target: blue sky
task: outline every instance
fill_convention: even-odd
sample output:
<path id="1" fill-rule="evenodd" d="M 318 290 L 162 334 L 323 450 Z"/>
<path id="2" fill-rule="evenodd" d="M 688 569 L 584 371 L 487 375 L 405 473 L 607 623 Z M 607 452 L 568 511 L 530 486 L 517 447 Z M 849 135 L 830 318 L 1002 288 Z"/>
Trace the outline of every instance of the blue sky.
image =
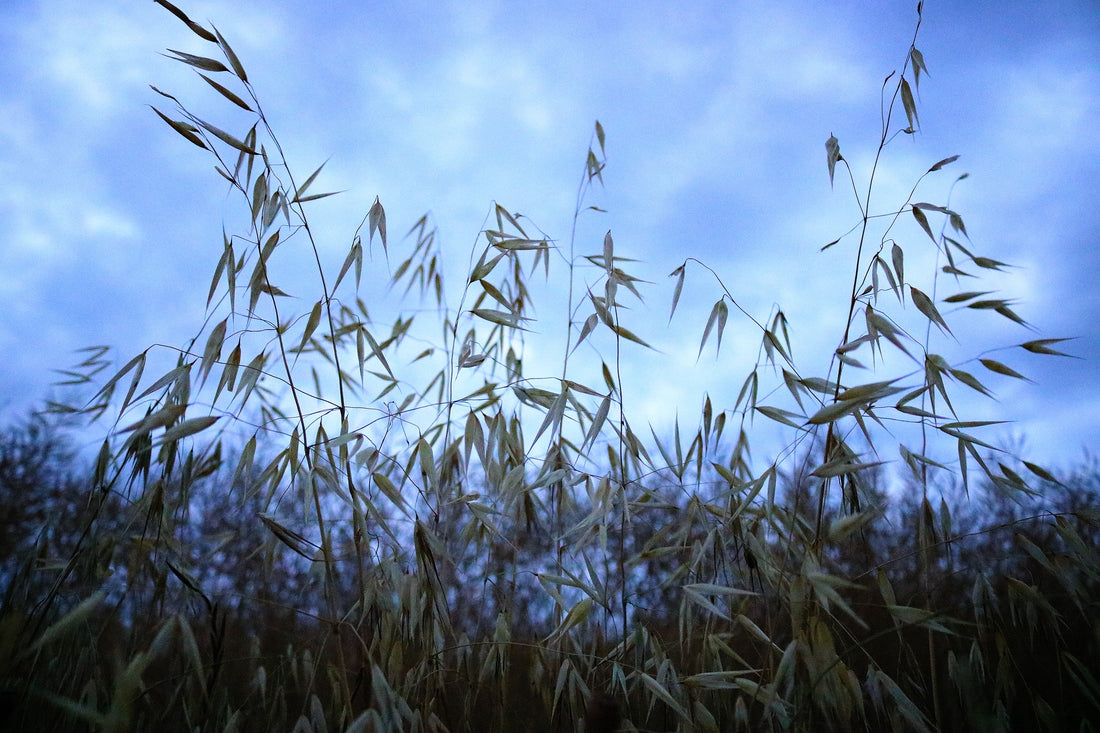
<path id="1" fill-rule="evenodd" d="M 653 282 L 633 325 L 663 352 L 657 362 L 637 361 L 638 417 L 659 423 L 698 412 L 704 386 L 720 405 L 736 395 L 760 337 L 732 316 L 720 359 L 709 348 L 696 363 L 699 336 L 719 290 L 700 270 L 693 270 L 672 328 L 665 327 L 673 287 L 666 275 L 691 255 L 719 271 L 741 305 L 763 320 L 777 302 L 790 319 L 795 357 L 821 374 L 840 335 L 837 307 L 850 280 L 851 240 L 820 254 L 819 249 L 859 221 L 847 181 L 829 188 L 824 142 L 832 132 L 861 180 L 868 172 L 879 129 L 879 90 L 884 77 L 903 63 L 916 19 L 915 2 L 756 2 L 672 3 L 344 2 L 180 1 L 193 19 L 215 24 L 239 54 L 300 179 L 328 158 L 316 190 L 345 190 L 310 209 L 330 267 L 339 268 L 354 230 L 377 194 L 385 205 L 392 235 L 400 235 L 428 210 L 457 268 L 465 264 L 492 200 L 524 214 L 555 239 L 565 243 L 594 120 L 607 131 L 606 187 L 586 201 L 607 211 L 582 217 L 577 249 L 597 254 L 605 231 L 613 231 L 617 254 L 638 259 L 633 273 Z M 232 129 L 232 114 L 193 72 L 159 54 L 166 48 L 209 53 L 200 40 L 154 2 L 7 1 L 0 10 L 0 293 L 0 409 L 15 415 L 50 394 L 51 369 L 68 367 L 80 346 L 111 344 L 123 360 L 152 343 L 182 345 L 199 325 L 223 230 L 240 212 L 205 156 L 155 118 L 153 83 Z M 1018 421 L 992 438 L 1025 435 L 1030 457 L 1071 464 L 1100 443 L 1099 215 L 1100 13 L 1090 1 L 941 3 L 929 0 L 917 44 L 930 70 L 919 86 L 920 134 L 895 139 L 879 172 L 878 205 L 899 205 L 918 176 L 936 161 L 958 153 L 960 160 L 924 184 L 914 199 L 943 205 L 950 181 L 967 171 L 951 198 L 979 252 L 1018 266 L 1009 277 L 965 289 L 997 289 L 1040 334 L 988 319 L 959 321 L 969 354 L 1040 337 L 1078 337 L 1065 348 L 1083 359 L 1031 358 L 1020 350 L 990 354 L 1034 378 L 1034 384 L 988 376 L 999 403 L 973 402 L 974 417 Z M 915 227 L 898 229 L 910 272 L 932 267 L 931 243 Z M 530 362 L 547 359 L 546 374 L 557 373 L 561 356 L 532 338 Z"/>

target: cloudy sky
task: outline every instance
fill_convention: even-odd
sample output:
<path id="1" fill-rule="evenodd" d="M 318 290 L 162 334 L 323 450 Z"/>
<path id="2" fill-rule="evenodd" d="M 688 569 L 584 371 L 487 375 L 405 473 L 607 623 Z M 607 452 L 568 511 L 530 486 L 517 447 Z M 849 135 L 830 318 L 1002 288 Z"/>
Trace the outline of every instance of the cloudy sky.
<path id="1" fill-rule="evenodd" d="M 666 328 L 673 283 L 666 276 L 691 255 L 713 266 L 741 305 L 761 320 L 782 305 L 804 373 L 823 375 L 841 335 L 855 239 L 818 251 L 860 221 L 845 172 L 829 185 L 824 141 L 834 133 L 863 190 L 879 137 L 881 82 L 904 63 L 916 20 L 915 2 L 351 2 L 179 0 L 194 20 L 214 23 L 238 53 L 300 180 L 327 159 L 315 190 L 344 190 L 309 209 L 329 267 L 339 268 L 357 225 L 376 196 L 385 204 L 393 240 L 429 210 L 451 264 L 464 266 L 493 201 L 527 216 L 559 243 L 568 243 L 577 188 L 595 119 L 607 132 L 605 184 L 585 201 L 606 211 L 582 216 L 577 252 L 598 254 L 605 231 L 613 231 L 617 255 L 635 258 L 632 273 L 653 282 L 626 322 L 662 351 L 639 369 L 640 417 L 659 422 L 697 412 L 705 388 L 720 405 L 733 400 L 760 336 L 732 314 L 719 359 L 710 346 L 696 363 L 699 338 L 720 287 L 702 269 L 690 269 L 677 318 Z M 0 8 L 0 407 L 12 416 L 54 394 L 49 384 L 82 345 L 111 344 L 123 360 L 151 344 L 183 345 L 202 321 L 208 283 L 221 249 L 222 228 L 239 221 L 240 208 L 206 155 L 170 130 L 148 107 L 165 103 L 148 84 L 176 94 L 201 115 L 238 134 L 227 106 L 196 74 L 161 54 L 166 47 L 209 55 L 212 49 L 153 1 L 5 0 Z M 976 252 L 1018 266 L 990 283 L 940 283 L 939 293 L 996 289 L 1038 332 L 988 314 L 956 313 L 959 342 L 941 346 L 955 360 L 989 355 L 1034 378 L 1032 385 L 967 366 L 992 388 L 1000 402 L 973 407 L 980 418 L 1016 420 L 991 439 L 1025 435 L 1029 457 L 1068 464 L 1100 446 L 1100 287 L 1100 186 L 1100 14 L 1094 1 L 929 2 L 917 41 L 928 68 L 918 87 L 920 133 L 893 139 L 878 170 L 872 210 L 879 213 L 902 206 L 915 180 L 935 162 L 957 153 L 960 160 L 924 181 L 913 200 L 945 204 L 954 178 L 969 173 L 950 193 Z M 907 217 L 890 235 L 906 250 L 907 274 L 931 293 L 932 244 Z M 1063 347 L 1082 359 L 1041 358 L 1016 350 L 984 351 L 1041 337 L 1078 337 Z M 561 356 L 532 338 L 530 359 L 556 374 Z M 551 301 L 538 314 L 552 320 L 565 306 Z"/>

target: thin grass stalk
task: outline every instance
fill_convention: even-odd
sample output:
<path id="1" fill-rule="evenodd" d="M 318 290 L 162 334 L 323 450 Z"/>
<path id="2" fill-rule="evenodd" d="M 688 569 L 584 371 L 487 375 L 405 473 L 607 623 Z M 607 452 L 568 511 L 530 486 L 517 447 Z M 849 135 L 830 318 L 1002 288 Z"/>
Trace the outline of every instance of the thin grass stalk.
<path id="1" fill-rule="evenodd" d="M 911 53 L 915 46 L 921 23 L 923 19 L 921 5 L 918 5 L 917 20 L 909 50 L 903 63 L 901 73 L 882 119 L 880 139 L 876 150 L 864 195 L 861 202 L 859 195 L 855 194 L 857 204 L 861 211 L 860 233 L 853 271 L 853 278 L 848 300 L 849 308 L 841 344 L 849 342 L 856 307 L 858 303 L 860 274 L 863 270 L 863 250 L 866 240 L 870 217 L 871 198 L 881 157 L 890 137 L 890 128 L 895 104 L 900 93 L 905 71 L 909 68 Z M 818 502 L 815 535 L 815 545 L 820 541 L 825 506 L 832 477 L 828 477 L 822 481 Z M 827 463 L 837 457 L 830 454 L 829 449 L 836 442 L 835 423 L 830 422 L 827 430 L 823 462 Z M 836 363 L 836 386 L 833 393 L 834 402 L 838 400 L 840 394 L 844 364 L 834 353 L 831 364 Z M 842 159 L 854 190 L 856 186 L 854 175 L 846 160 Z"/>

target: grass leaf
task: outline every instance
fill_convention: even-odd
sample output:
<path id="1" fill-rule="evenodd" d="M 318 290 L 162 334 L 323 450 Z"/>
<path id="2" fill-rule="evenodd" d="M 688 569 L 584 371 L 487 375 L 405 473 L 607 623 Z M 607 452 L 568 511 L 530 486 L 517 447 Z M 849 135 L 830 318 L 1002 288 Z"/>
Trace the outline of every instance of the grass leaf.
<path id="1" fill-rule="evenodd" d="M 1029 381 L 1025 376 L 1017 372 L 1001 362 L 994 360 L 981 357 L 980 362 L 989 370 L 1006 376 Z"/>
<path id="2" fill-rule="evenodd" d="M 175 55 L 176 59 L 196 68 L 212 72 L 228 72 L 229 70 L 220 62 L 216 60 L 179 51 L 168 49 L 169 52 Z"/>
<path id="3" fill-rule="evenodd" d="M 951 331 L 946 322 L 935 307 L 931 299 L 922 291 L 913 286 L 910 286 L 910 292 L 912 301 L 919 311 L 946 333 L 950 334 Z"/>
<path id="4" fill-rule="evenodd" d="M 931 229 L 930 225 L 926 216 L 920 208 L 914 205 L 911 208 L 912 215 L 919 225 L 934 243 L 936 242 L 936 238 Z"/>
<path id="5" fill-rule="evenodd" d="M 903 77 L 901 81 L 901 98 L 908 122 L 910 132 L 919 128 L 919 122 L 916 105 L 910 86 L 907 80 Z"/>
<path id="6" fill-rule="evenodd" d="M 194 22 L 181 10 L 167 0 L 153 0 L 158 4 L 165 8 L 183 22 L 197 35 L 207 41 L 212 42 L 217 42 L 217 38 L 211 33 L 200 25 Z"/>

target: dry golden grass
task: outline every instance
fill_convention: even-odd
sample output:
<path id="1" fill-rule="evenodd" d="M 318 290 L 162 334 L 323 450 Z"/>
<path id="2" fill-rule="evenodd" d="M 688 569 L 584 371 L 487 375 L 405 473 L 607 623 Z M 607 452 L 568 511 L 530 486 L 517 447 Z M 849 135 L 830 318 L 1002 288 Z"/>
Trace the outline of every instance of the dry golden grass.
<path id="1" fill-rule="evenodd" d="M 692 257 L 674 270 L 673 315 L 691 271 L 706 273 L 719 295 L 701 332 L 699 352 L 737 321 L 759 337 L 759 357 L 733 405 L 704 403 L 695 429 L 663 438 L 635 429 L 619 382 L 624 349 L 645 355 L 644 320 L 626 321 L 643 288 L 609 234 L 587 255 L 578 241 L 559 248 L 524 218 L 494 204 L 456 305 L 445 299 L 444 257 L 427 216 L 414 223 L 388 283 L 362 262 L 373 243 L 390 250 L 384 207 L 375 199 L 337 268 L 323 262 L 307 213 L 321 168 L 300 179 L 290 168 L 246 72 L 226 38 L 164 0 L 156 0 L 194 31 L 209 55 L 171 52 L 207 80 L 202 90 L 253 116 L 247 130 L 227 132 L 161 90 L 156 113 L 180 136 L 211 157 L 250 215 L 251 227 L 220 242 L 203 324 L 166 370 L 156 366 L 164 351 L 150 348 L 110 374 L 106 350 L 92 349 L 70 373 L 98 387 L 88 404 L 67 409 L 97 419 L 107 432 L 77 524 L 21 545 L 0 613 L 0 688 L 10 729 L 384 731 L 1059 730 L 1100 724 L 1097 635 L 1098 527 L 1094 505 L 962 526 L 973 514 L 961 492 L 1036 505 L 1062 486 L 1048 470 L 996 451 L 950 402 L 959 389 L 989 393 L 982 379 L 1021 377 L 1005 363 L 987 358 L 951 363 L 933 349 L 956 332 L 950 305 L 1023 323 L 1008 303 L 973 291 L 938 297 L 962 273 L 978 276 L 1003 264 L 976 252 L 957 211 L 913 199 L 924 176 L 939 176 L 958 156 L 936 161 L 888 215 L 872 214 L 867 204 L 890 141 L 918 126 L 914 90 L 925 67 L 915 39 L 881 93 L 885 114 L 873 170 L 862 178 L 850 168 L 835 135 L 824 146 L 830 180 L 848 178 L 863 216 L 843 238 L 853 256 L 847 321 L 825 375 L 803 372 L 792 358 L 791 330 L 781 309 L 759 319 L 742 308 L 716 272 Z M 539 271 L 566 289 L 569 335 L 558 376 L 525 374 L 523 345 Z M 315 260 L 321 292 L 305 313 L 291 314 L 272 275 L 291 241 Z M 755 469 L 748 452 L 753 418 L 784 424 L 792 435 L 789 449 Z M 605 130 L 597 122 L 585 161 L 575 215 L 605 171 Z M 903 226 L 937 248 L 937 271 L 921 274 L 906 264 Z M 437 308 L 438 323 L 362 298 L 380 292 L 411 294 Z M 888 495 L 879 456 L 900 452 L 906 485 Z M 1056 355 L 1057 338 L 1018 344 L 1030 353 Z M 578 344 L 597 344 L 596 364 L 582 362 Z"/>

